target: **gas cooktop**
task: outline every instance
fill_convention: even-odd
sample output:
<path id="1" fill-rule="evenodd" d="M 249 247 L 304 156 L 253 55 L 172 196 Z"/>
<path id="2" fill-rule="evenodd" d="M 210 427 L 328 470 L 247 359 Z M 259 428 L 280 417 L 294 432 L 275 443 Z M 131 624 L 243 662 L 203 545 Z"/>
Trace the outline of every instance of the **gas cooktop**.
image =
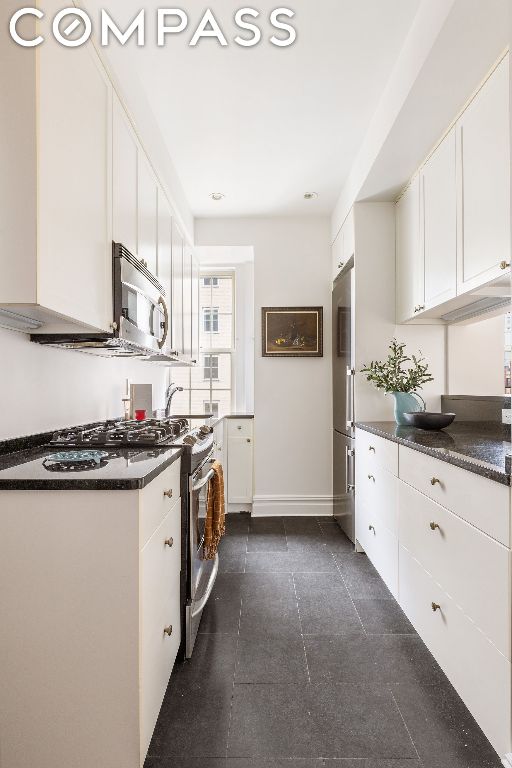
<path id="1" fill-rule="evenodd" d="M 54 446 L 73 448 L 98 447 L 98 446 L 109 447 L 149 446 L 168 445 L 189 431 L 187 418 L 171 419 L 148 419 L 141 421 L 109 421 L 91 428 L 76 428 L 60 430 L 53 435 L 50 444 Z"/>

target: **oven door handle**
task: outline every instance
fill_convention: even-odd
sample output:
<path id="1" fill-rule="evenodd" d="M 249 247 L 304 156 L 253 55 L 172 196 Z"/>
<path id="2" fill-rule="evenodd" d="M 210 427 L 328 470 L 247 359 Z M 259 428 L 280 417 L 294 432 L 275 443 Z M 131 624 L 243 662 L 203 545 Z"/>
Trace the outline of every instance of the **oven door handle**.
<path id="1" fill-rule="evenodd" d="M 195 618 L 202 611 L 206 604 L 211 594 L 217 575 L 219 564 L 219 559 L 218 554 L 216 554 L 212 571 L 205 593 L 197 605 L 195 605 L 193 610 L 191 614 L 191 618 Z"/>
<path id="2" fill-rule="evenodd" d="M 194 493 L 202 489 L 211 479 L 214 476 L 215 472 L 213 469 L 210 469 L 205 477 L 198 483 L 194 485 L 193 484 L 190 491 Z"/>

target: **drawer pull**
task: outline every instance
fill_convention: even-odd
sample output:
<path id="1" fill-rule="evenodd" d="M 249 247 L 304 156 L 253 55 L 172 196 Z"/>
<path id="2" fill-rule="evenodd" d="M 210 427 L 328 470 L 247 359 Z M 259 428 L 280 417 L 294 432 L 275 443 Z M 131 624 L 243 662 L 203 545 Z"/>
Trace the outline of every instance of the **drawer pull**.
<path id="1" fill-rule="evenodd" d="M 237 429 L 240 430 L 243 428 L 241 426 L 237 426 Z"/>
<path id="2" fill-rule="evenodd" d="M 435 522 L 430 522 L 430 529 L 433 531 L 437 530 L 435 529 L 440 529 L 440 525 Z"/>
<path id="3" fill-rule="evenodd" d="M 174 543 L 173 537 L 169 537 L 169 538 L 164 541 L 165 546 L 172 547 Z"/>
<path id="4" fill-rule="evenodd" d="M 434 602 L 433 601 L 431 605 L 433 612 L 436 612 L 437 610 L 441 610 L 441 606 L 438 604 Z"/>
<path id="5" fill-rule="evenodd" d="M 510 267 L 510 263 L 505 260 L 504 260 L 500 262 L 500 268 L 501 270 L 505 270 Z"/>
<path id="6" fill-rule="evenodd" d="M 166 497 L 170 499 L 173 495 L 173 491 L 172 489 L 168 489 L 163 492 L 164 497 Z"/>
<path id="7" fill-rule="evenodd" d="M 374 452 L 375 454 L 376 450 L 374 446 L 369 446 L 369 449 L 368 447 L 369 452 Z"/>
<path id="8" fill-rule="evenodd" d="M 369 531 L 373 531 L 375 534 L 375 528 L 374 526 L 370 524 L 369 527 Z"/>
<path id="9" fill-rule="evenodd" d="M 168 636 L 171 636 L 173 631 L 173 629 L 172 625 L 167 626 L 169 627 L 164 628 L 164 634 Z"/>
<path id="10" fill-rule="evenodd" d="M 437 484 L 441 485 L 441 481 L 437 478 L 436 477 L 432 477 L 430 481 L 431 485 L 434 486 Z"/>
<path id="11" fill-rule="evenodd" d="M 370 480 L 374 482 L 375 482 L 375 477 L 373 475 L 369 474 L 368 476 L 368 480 Z"/>
<path id="12" fill-rule="evenodd" d="M 249 438 L 246 439 L 247 443 L 251 443 L 251 439 Z"/>

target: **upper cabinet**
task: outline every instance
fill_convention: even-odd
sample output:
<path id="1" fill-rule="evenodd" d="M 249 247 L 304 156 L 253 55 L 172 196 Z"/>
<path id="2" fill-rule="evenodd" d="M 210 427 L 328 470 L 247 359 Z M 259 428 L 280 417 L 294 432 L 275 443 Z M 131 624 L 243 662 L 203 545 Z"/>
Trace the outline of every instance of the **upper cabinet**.
<path id="1" fill-rule="evenodd" d="M 2 236 L 0 307 L 45 324 L 45 332 L 108 330 L 112 320 L 111 215 L 112 87 L 91 44 L 71 50 L 49 40 L 35 50 L 22 49 L 15 45 L 7 45 L 2 57 L 1 99 L 10 108 L 2 110 L 2 171 L 5 190 L 0 207 L 0 229 Z"/>
<path id="2" fill-rule="evenodd" d="M 455 129 L 451 130 L 426 163 L 420 174 L 421 192 L 421 210 L 423 259 L 424 265 L 424 299 L 421 303 L 428 309 L 454 297 L 456 293 L 457 284 L 456 273 L 457 251 L 456 222 L 456 146 Z"/>
<path id="3" fill-rule="evenodd" d="M 396 302 L 397 322 L 403 322 L 409 319 L 424 308 L 424 275 L 423 256 L 420 241 L 420 179 L 417 175 L 413 180 L 396 205 Z"/>
<path id="4" fill-rule="evenodd" d="M 354 220 L 353 207 L 346 218 L 332 246 L 332 276 L 334 281 L 343 267 L 354 254 L 355 248 L 355 239 Z"/>
<path id="5" fill-rule="evenodd" d="M 157 226 L 158 214 L 157 210 L 158 184 L 153 172 L 145 155 L 139 150 L 138 157 L 138 182 L 137 186 L 138 192 L 138 245 L 137 254 L 139 258 L 152 274 L 156 276 L 157 266 Z"/>
<path id="6" fill-rule="evenodd" d="M 200 308 L 200 269 L 199 262 L 194 254 L 192 260 L 192 311 L 191 315 L 192 319 L 192 363 L 199 363 L 200 339 L 200 322 L 199 318 Z"/>
<path id="7" fill-rule="evenodd" d="M 498 276 L 501 271 L 500 262 L 510 262 L 510 137 L 509 114 L 509 61 L 507 56 L 499 65 L 467 108 L 458 122 L 460 188 L 459 207 L 459 223 L 460 241 L 458 286 L 459 292 L 470 290 Z"/>
<path id="8" fill-rule="evenodd" d="M 125 112 L 118 98 L 114 94 L 113 107 L 113 239 L 123 244 L 133 255 L 137 254 L 137 178 L 138 152 L 136 136 Z"/>
<path id="9" fill-rule="evenodd" d="M 397 294 L 397 323 L 406 322 L 412 319 L 435 320 L 451 319 L 450 312 L 456 310 L 458 319 L 464 314 L 464 308 L 484 296 L 495 296 L 496 306 L 510 293 L 508 279 L 510 268 L 510 166 L 509 101 L 509 58 L 508 54 L 498 65 L 420 170 L 396 204 Z"/>
<path id="10" fill-rule="evenodd" d="M 176 222 L 173 219 L 172 232 L 172 276 L 171 299 L 171 346 L 174 354 L 183 356 L 184 352 L 183 301 L 183 260 L 184 238 Z"/>

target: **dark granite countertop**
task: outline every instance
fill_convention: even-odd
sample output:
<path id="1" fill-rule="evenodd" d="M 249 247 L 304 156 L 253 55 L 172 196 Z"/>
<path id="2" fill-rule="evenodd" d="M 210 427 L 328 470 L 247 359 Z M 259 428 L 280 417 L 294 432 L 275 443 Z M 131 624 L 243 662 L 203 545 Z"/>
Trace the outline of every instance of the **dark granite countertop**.
<path id="1" fill-rule="evenodd" d="M 169 466 L 182 456 L 183 448 L 176 446 L 164 448 L 152 448 L 106 449 L 109 455 L 105 463 L 97 467 L 76 472 L 64 471 L 54 471 L 47 469 L 43 462 L 46 457 L 62 449 L 47 445 L 37 445 L 30 448 L 0 455 L 0 490 L 133 490 L 142 489 Z"/>
<path id="2" fill-rule="evenodd" d="M 506 458 L 511 453 L 510 428 L 504 428 L 501 424 L 493 422 L 456 422 L 441 431 L 428 431 L 406 426 L 398 426 L 393 422 L 357 422 L 357 427 L 376 435 L 393 441 L 503 484 L 510 485 L 511 480 Z"/>

